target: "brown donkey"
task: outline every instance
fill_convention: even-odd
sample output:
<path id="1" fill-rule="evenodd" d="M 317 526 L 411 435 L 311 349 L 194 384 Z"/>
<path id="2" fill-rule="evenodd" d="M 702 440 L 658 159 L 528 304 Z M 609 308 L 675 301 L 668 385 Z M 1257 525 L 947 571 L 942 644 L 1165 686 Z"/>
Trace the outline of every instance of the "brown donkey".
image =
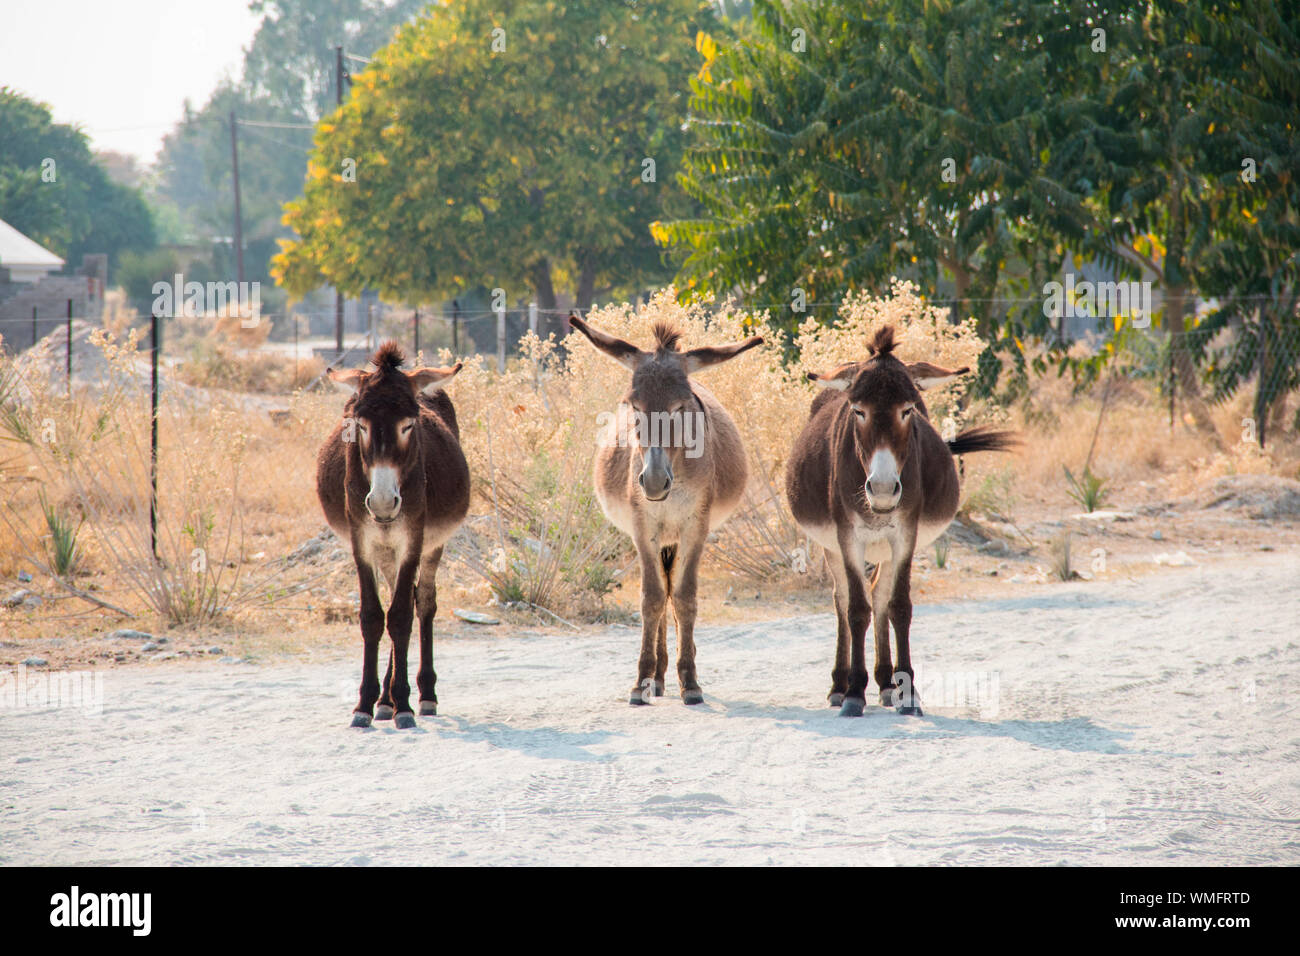
<path id="1" fill-rule="evenodd" d="M 912 555 L 942 534 L 955 516 L 959 503 L 959 486 L 953 454 L 1005 449 L 1016 443 L 1013 434 L 976 426 L 945 442 L 931 424 L 919 390 L 941 384 L 969 371 L 968 367 L 950 371 L 924 362 L 905 364 L 894 356 L 894 328 L 880 328 L 869 346 L 870 360 L 842 365 L 826 375 L 809 374 L 809 378 L 828 390 L 813 401 L 810 418 L 797 440 L 787 470 L 787 497 L 795 519 L 811 538 L 824 547 L 833 582 L 839 633 L 829 701 L 844 716 L 862 716 L 868 682 L 865 655 L 865 632 L 874 609 L 875 673 L 882 706 L 896 706 L 901 714 L 922 715 L 915 690 L 909 643 L 911 617 L 910 578 Z M 888 633 L 893 623 L 898 661 L 892 665 Z M 867 560 L 875 565 L 868 604 Z"/>
<path id="2" fill-rule="evenodd" d="M 667 662 L 667 611 L 671 601 L 678 638 L 678 676 L 682 699 L 687 705 L 704 702 L 696 674 L 694 637 L 698 566 L 708 533 L 727 518 L 741 499 L 747 479 L 746 458 L 739 434 L 730 416 L 708 390 L 688 379 L 691 374 L 737 356 L 763 342 L 759 336 L 728 346 L 678 351 L 680 333 L 666 324 L 654 325 L 655 349 L 649 352 L 593 328 L 574 313 L 569 322 L 600 350 L 630 369 L 633 377 L 595 460 L 594 484 L 602 510 L 612 523 L 635 540 L 642 574 L 642 642 L 636 683 L 629 700 L 636 706 L 664 693 Z"/>
<path id="3" fill-rule="evenodd" d="M 373 371 L 330 369 L 328 375 L 336 382 L 356 390 L 345 406 L 343 420 L 336 426 L 318 454 L 317 492 L 328 523 L 339 535 L 350 540 L 360 583 L 360 623 L 364 649 L 359 701 L 353 715 L 352 727 L 368 727 L 373 719 L 394 719 L 398 729 L 416 726 L 409 697 L 407 656 L 414 612 L 419 610 L 420 662 L 417 680 L 421 716 L 436 714 L 435 674 L 432 656 L 432 623 L 436 610 L 435 576 L 445 543 L 468 512 L 470 493 L 469 470 L 460 446 L 456 415 L 451 401 L 440 388 L 462 367 L 401 369 L 405 356 L 397 343 L 386 342 L 372 356 Z M 382 693 L 377 676 L 377 651 L 386 622 L 392 645 Z M 377 573 L 383 573 L 392 595 L 386 617 L 379 600 Z"/>

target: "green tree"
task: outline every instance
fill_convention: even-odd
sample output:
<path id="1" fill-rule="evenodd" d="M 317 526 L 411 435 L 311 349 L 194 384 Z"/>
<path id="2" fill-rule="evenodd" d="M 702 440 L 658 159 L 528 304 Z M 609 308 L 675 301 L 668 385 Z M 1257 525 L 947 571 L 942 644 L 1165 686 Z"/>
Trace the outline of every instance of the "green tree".
<path id="1" fill-rule="evenodd" d="M 933 288 L 950 281 L 957 314 L 978 316 L 989 332 L 1007 263 L 1014 253 L 1040 273 L 1050 274 L 1063 255 L 1060 241 L 1043 246 L 1044 232 L 1078 243 L 1090 218 L 1081 193 L 1061 185 L 1054 147 L 1078 121 L 1077 99 L 1062 94 L 1071 73 L 1088 54 L 1088 23 L 1099 14 L 1098 4 L 1049 2 L 1012 5 L 989 0 L 918 5 L 900 0 L 865 3 L 757 1 L 754 6 L 755 29 L 730 43 L 701 42 L 705 65 L 692 85 L 693 141 L 686 158 L 682 184 L 704 209 L 704 216 L 658 224 L 655 235 L 677 252 L 685 281 L 715 294 L 733 290 L 765 302 L 790 302 L 796 288 L 812 300 L 833 301 L 851 288 L 883 289 L 892 275 L 908 275 Z"/>
<path id="2" fill-rule="evenodd" d="M 531 290 L 542 310 L 556 309 L 558 287 L 568 287 L 582 308 L 604 289 L 632 289 L 667 276 L 648 224 L 684 200 L 675 185 L 685 112 L 684 86 L 694 67 L 693 39 L 715 16 L 702 0 L 674 0 L 643 9 L 634 4 L 567 3 L 514 0 L 502 3 L 467 2 L 431 8 L 375 56 L 342 109 L 320 124 L 303 197 L 288 205 L 285 220 L 298 234 L 276 259 L 275 275 L 294 295 L 328 282 L 350 293 L 369 286 L 390 297 L 420 302 L 475 286 Z"/>
<path id="3" fill-rule="evenodd" d="M 72 126 L 54 123 L 50 108 L 6 88 L 0 88 L 0 218 L 65 258 L 70 266 L 78 266 L 85 253 L 107 253 L 112 270 L 124 251 L 149 249 L 156 243 L 152 215 L 139 190 L 113 182 L 92 153 L 85 134 Z"/>

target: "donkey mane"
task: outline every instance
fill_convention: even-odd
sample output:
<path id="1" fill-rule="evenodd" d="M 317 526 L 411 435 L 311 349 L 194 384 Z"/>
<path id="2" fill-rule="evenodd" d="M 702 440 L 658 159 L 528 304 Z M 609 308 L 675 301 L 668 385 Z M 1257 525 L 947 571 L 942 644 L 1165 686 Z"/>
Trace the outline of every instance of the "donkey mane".
<path id="1" fill-rule="evenodd" d="M 406 361 L 405 352 L 397 342 L 391 340 L 382 344 L 373 355 L 370 360 L 377 370 L 381 372 L 398 370 Z"/>
<path id="2" fill-rule="evenodd" d="M 868 343 L 868 350 L 871 355 L 881 357 L 892 354 L 896 344 L 894 326 L 886 325 L 877 330 L 874 336 Z"/>
<path id="3" fill-rule="evenodd" d="M 666 321 L 661 320 L 653 323 L 652 330 L 655 339 L 657 350 L 678 351 L 678 346 L 683 335 L 682 331 Z"/>

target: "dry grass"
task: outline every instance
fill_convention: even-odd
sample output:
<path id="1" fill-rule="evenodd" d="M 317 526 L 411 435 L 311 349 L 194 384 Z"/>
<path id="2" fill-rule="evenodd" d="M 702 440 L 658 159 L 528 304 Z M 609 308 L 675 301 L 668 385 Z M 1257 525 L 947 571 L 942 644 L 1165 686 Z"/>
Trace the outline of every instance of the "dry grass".
<path id="1" fill-rule="evenodd" d="M 305 379 L 268 371 L 258 356 L 208 326 L 171 336 L 168 350 L 211 348 L 209 378 L 183 366 L 178 373 L 195 385 L 219 385 L 230 392 L 172 387 L 160 414 L 160 566 L 153 566 L 148 543 L 148 397 L 135 344 L 118 336 L 101 342 L 107 367 L 114 371 L 64 397 L 60 382 L 34 374 L 6 399 L 2 384 L 18 375 L 14 360 L 0 361 L 0 459 L 0 580 L 31 570 L 42 594 L 60 594 L 47 565 L 49 527 L 40 498 L 73 527 L 79 524 L 79 571 L 70 584 L 136 615 L 141 627 L 200 620 L 250 634 L 354 617 L 355 574 L 347 557 L 286 563 L 283 559 L 323 530 L 314 487 L 316 450 L 342 411 L 345 395 L 297 388 Z M 575 621 L 607 618 L 633 603 L 635 559 L 628 540 L 605 521 L 592 495 L 591 470 L 601 413 L 613 411 L 627 387 L 628 373 L 574 332 L 559 343 L 528 339 L 502 375 L 489 359 L 473 358 L 450 386 L 475 484 L 470 522 L 450 547 L 438 583 L 443 608 L 512 601 Z M 742 507 L 717 534 L 703 565 L 706 593 L 788 593 L 822 584 L 820 556 L 798 532 L 784 503 L 785 460 L 815 392 L 804 374 L 866 357 L 867 334 L 886 321 L 898 327 L 901 359 L 973 366 L 981 346 L 971 326 L 950 326 L 944 311 L 928 307 L 913 288 L 900 283 L 886 299 L 854 298 L 833 328 L 805 325 L 795 338 L 801 357 L 789 367 L 781 361 L 788 344 L 759 317 L 724 306 L 681 305 L 668 290 L 640 309 L 623 304 L 597 309 L 588 317 L 595 326 L 645 346 L 653 321 L 668 320 L 683 330 L 685 348 L 764 334 L 766 344 L 699 376 L 734 416 L 751 458 L 751 481 Z M 1195 493 L 1218 475 L 1265 472 L 1300 478 L 1300 451 L 1293 433 L 1274 438 L 1267 451 L 1237 439 L 1250 404 L 1246 393 L 1214 412 L 1228 452 L 1218 452 L 1187 423 L 1169 429 L 1167 406 L 1153 380 L 1116 378 L 1098 430 L 1102 386 L 1075 395 L 1069 382 L 1052 374 L 1030 380 L 1027 398 L 1008 410 L 974 405 L 963 396 L 964 382 L 926 396 L 935 419 L 1001 420 L 1024 432 L 1027 444 L 1015 455 L 971 455 L 964 464 L 966 508 L 1020 520 L 1025 514 L 1066 516 L 1078 510 L 1067 494 L 1061 465 L 1080 471 L 1092 450 L 1091 468 L 1113 488 L 1111 507 L 1125 509 Z M 87 630 L 118 618 L 74 599 L 31 617 L 35 634 Z M 120 330 L 131 318 L 119 309 L 111 317 Z M 452 362 L 445 349 L 425 361 Z"/>

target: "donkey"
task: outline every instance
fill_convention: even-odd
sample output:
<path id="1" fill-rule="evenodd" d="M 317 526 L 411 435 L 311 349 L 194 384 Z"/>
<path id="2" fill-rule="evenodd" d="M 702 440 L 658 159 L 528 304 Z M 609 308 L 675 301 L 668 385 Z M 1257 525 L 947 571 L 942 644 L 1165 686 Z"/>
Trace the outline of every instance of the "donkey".
<path id="1" fill-rule="evenodd" d="M 970 368 L 946 369 L 923 362 L 905 364 L 894 356 L 895 339 L 892 325 L 879 329 L 868 346 L 869 360 L 842 365 L 825 375 L 809 374 L 810 380 L 828 389 L 813 401 L 809 420 L 796 442 L 786 476 L 786 494 L 795 519 L 808 535 L 826 549 L 838 622 L 837 646 L 829 701 L 844 717 L 863 715 L 868 679 L 865 658 L 865 632 L 874 609 L 875 675 L 882 706 L 895 706 L 901 714 L 922 716 L 919 699 L 915 692 L 909 642 L 911 617 L 910 576 L 913 553 L 939 537 L 954 518 L 959 504 L 959 484 L 953 454 L 1010 448 L 1016 441 L 1012 433 L 976 426 L 945 442 L 932 425 L 919 389 L 937 386 L 968 372 Z M 895 629 L 897 665 L 890 663 L 889 624 Z M 868 604 L 865 561 L 875 564 Z"/>
<path id="2" fill-rule="evenodd" d="M 631 385 L 605 435 L 594 465 L 595 493 L 606 517 L 635 542 L 642 574 L 642 640 L 636 684 L 631 691 L 630 704 L 639 706 L 664 693 L 667 662 L 667 605 L 671 601 L 678 639 L 677 671 L 682 700 L 690 706 L 704 701 L 696 673 L 694 633 L 699 562 L 709 532 L 722 524 L 740 502 L 747 480 L 746 457 L 736 425 L 710 391 L 688 378 L 694 373 L 728 360 L 763 343 L 757 335 L 737 344 L 679 351 L 681 332 L 664 322 L 653 325 L 654 351 L 646 351 L 587 325 L 575 312 L 569 320 L 594 346 L 632 371 Z"/>
<path id="3" fill-rule="evenodd" d="M 437 714 L 436 679 L 432 656 L 432 622 L 437 609 L 435 577 L 445 543 L 468 514 L 471 482 L 453 405 L 441 388 L 463 367 L 401 369 L 406 357 L 400 347 L 392 341 L 383 344 L 370 359 L 374 370 L 328 370 L 330 379 L 355 391 L 345 406 L 343 420 L 335 427 L 318 454 L 317 493 L 328 523 L 341 536 L 350 540 L 360 585 L 360 624 L 363 642 L 363 675 L 352 727 L 369 727 L 373 719 L 392 719 L 403 730 L 417 725 L 409 702 L 408 649 L 415 610 L 419 615 L 420 663 L 417 677 L 420 715 Z M 386 624 L 392 646 L 382 692 L 377 675 L 377 651 Z M 392 595 L 386 617 L 379 598 L 376 573 L 383 573 Z"/>

